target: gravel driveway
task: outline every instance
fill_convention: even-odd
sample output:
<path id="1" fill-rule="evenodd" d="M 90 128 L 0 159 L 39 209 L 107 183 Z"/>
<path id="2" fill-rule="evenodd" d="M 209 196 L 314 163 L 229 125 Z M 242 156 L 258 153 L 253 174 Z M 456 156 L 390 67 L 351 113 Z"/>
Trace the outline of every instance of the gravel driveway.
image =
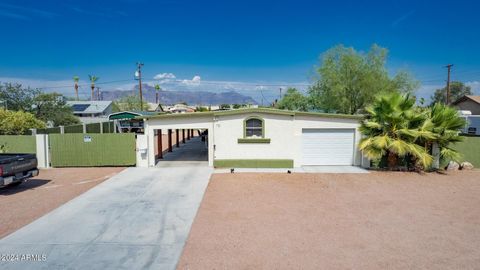
<path id="1" fill-rule="evenodd" d="M 448 175 L 404 173 L 336 174 L 217 174 L 213 175 L 183 253 L 178 269 L 477 269 L 480 265 L 480 171 L 463 171 Z"/>
<path id="2" fill-rule="evenodd" d="M 194 218 L 209 180 L 213 168 L 205 167 L 184 167 L 180 168 L 129 168 L 16 232 L 0 240 L 0 254 L 10 254 L 17 255 L 19 259 L 13 256 L 13 261 L 4 262 L 0 261 L 0 269 L 175 269 Z M 25 254 L 37 256 L 26 258 L 21 258 Z"/>

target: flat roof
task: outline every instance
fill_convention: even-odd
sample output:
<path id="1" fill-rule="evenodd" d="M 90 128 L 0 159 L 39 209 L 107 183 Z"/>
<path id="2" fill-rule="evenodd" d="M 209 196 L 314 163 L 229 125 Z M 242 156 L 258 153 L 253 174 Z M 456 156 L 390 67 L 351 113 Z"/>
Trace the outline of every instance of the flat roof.
<path id="1" fill-rule="evenodd" d="M 235 115 L 251 113 L 255 113 L 274 114 L 279 115 L 302 116 L 308 116 L 326 118 L 331 118 L 350 119 L 359 120 L 363 118 L 363 115 L 358 115 L 336 114 L 331 113 L 309 112 L 294 111 L 269 108 L 243 108 L 239 109 L 235 109 L 222 111 L 192 112 L 188 113 L 158 114 L 159 115 L 141 116 L 136 118 L 151 119 L 177 118 L 188 117 L 223 116 L 230 115 Z"/>

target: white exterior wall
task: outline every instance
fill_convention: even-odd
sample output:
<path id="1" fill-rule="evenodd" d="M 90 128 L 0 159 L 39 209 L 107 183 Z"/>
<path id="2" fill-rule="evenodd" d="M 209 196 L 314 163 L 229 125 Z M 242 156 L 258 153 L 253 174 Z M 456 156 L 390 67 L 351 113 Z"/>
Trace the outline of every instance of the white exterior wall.
<path id="1" fill-rule="evenodd" d="M 293 116 L 285 115 L 255 113 L 247 114 L 223 116 L 217 116 L 214 127 L 215 143 L 215 159 L 293 159 L 292 155 L 295 146 L 290 143 L 292 138 L 294 122 Z M 264 121 L 265 131 L 265 138 L 271 139 L 271 143 L 253 143 L 249 144 L 243 143 L 238 143 L 238 139 L 244 137 L 244 119 L 253 116 L 261 117 Z"/>
<path id="2" fill-rule="evenodd" d="M 359 122 L 354 119 L 332 118 L 323 118 L 315 116 L 295 116 L 271 114 L 259 113 L 247 113 L 247 114 L 224 116 L 217 116 L 214 125 L 215 147 L 214 159 L 290 159 L 294 160 L 294 167 L 299 167 L 303 164 L 302 157 L 302 129 L 350 129 L 355 130 L 355 138 L 354 161 L 354 165 L 361 165 L 362 161 L 362 157 L 357 148 L 360 137 L 358 130 Z M 243 138 L 244 119 L 255 116 L 260 117 L 264 119 L 265 131 L 265 138 L 271 139 L 270 143 L 258 143 L 246 144 L 237 142 L 238 138 Z"/>
<path id="3" fill-rule="evenodd" d="M 213 120 L 212 116 L 199 117 L 198 115 L 193 117 L 183 117 L 161 118 L 152 118 L 144 121 L 145 127 L 145 136 L 147 136 L 148 146 L 147 154 L 148 156 L 148 166 L 152 167 L 155 166 L 155 135 L 154 131 L 157 129 L 162 129 L 162 133 L 164 133 L 163 129 L 164 130 L 173 129 L 171 130 L 180 129 L 209 129 L 209 143 L 208 147 L 209 155 L 209 166 L 213 166 L 213 149 L 214 139 L 212 135 L 213 124 Z"/>

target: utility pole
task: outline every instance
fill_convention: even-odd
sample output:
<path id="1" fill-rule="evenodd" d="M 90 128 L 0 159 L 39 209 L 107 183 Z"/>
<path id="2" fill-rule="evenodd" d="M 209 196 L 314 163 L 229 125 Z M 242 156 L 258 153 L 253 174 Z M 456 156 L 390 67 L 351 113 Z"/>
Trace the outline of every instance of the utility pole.
<path id="1" fill-rule="evenodd" d="M 140 111 L 144 110 L 143 109 L 143 101 L 142 86 L 142 82 L 141 69 L 144 64 L 140 62 L 137 62 L 137 72 L 136 70 L 135 75 L 136 79 L 139 81 L 139 88 L 140 106 Z"/>
<path id="2" fill-rule="evenodd" d="M 279 100 L 283 99 L 282 98 L 282 89 L 280 86 L 279 91 Z"/>
<path id="3" fill-rule="evenodd" d="M 446 104 L 449 105 L 450 103 L 450 79 L 451 71 L 451 67 L 453 67 L 453 64 L 450 64 L 446 65 L 446 67 L 448 70 L 447 80 L 446 93 Z"/>

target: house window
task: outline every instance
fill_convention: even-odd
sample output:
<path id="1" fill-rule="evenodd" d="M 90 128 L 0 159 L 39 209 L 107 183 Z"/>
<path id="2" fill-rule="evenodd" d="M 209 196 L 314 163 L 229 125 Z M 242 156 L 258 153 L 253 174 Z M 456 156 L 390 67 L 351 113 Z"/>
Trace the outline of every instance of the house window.
<path id="1" fill-rule="evenodd" d="M 256 138 L 254 137 L 262 138 L 264 134 L 263 129 L 264 129 L 263 120 L 258 118 L 250 118 L 245 121 L 245 137 L 248 138 Z"/>

